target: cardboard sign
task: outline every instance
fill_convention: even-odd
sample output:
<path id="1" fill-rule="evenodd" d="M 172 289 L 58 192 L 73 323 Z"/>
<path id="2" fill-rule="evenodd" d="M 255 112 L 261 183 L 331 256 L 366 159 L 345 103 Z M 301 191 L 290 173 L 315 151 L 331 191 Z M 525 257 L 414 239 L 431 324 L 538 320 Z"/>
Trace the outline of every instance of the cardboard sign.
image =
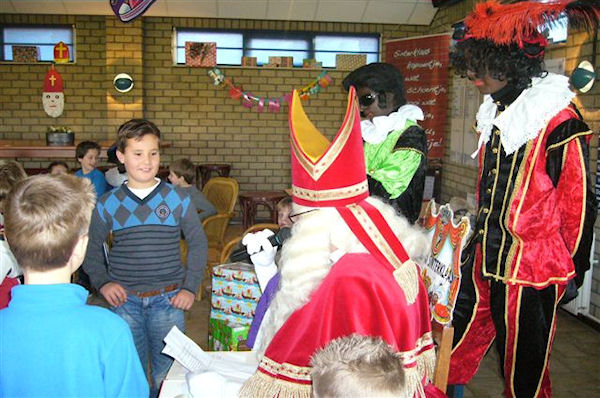
<path id="1" fill-rule="evenodd" d="M 453 219 L 453 212 L 448 203 L 436 209 L 435 201 L 430 201 L 427 208 L 423 227 L 431 241 L 431 253 L 426 264 L 421 266 L 421 275 L 429 295 L 432 318 L 442 324 L 450 323 L 460 285 L 461 272 L 460 267 L 461 254 L 470 229 L 470 223 L 468 217 L 462 217 L 457 225 Z"/>

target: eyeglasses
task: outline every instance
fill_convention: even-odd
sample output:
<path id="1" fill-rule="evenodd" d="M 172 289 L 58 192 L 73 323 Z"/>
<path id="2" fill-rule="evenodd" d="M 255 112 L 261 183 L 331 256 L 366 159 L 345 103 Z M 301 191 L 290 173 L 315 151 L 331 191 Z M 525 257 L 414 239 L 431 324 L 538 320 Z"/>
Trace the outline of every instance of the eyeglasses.
<path id="1" fill-rule="evenodd" d="M 308 210 L 298 213 L 289 215 L 289 219 L 293 222 L 296 222 L 298 217 L 305 214 L 319 210 L 320 209 L 310 209 L 312 210 Z"/>
<path id="2" fill-rule="evenodd" d="M 367 107 L 374 103 L 378 96 L 378 94 L 373 92 L 359 97 L 358 101 L 360 106 L 365 107 Z"/>

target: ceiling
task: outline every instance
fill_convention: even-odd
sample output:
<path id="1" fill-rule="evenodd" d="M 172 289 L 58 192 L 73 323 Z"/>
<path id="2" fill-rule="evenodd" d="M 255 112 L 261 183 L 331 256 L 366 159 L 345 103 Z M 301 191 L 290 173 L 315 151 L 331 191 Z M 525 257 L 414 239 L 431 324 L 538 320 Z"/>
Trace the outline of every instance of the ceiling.
<path id="1" fill-rule="evenodd" d="M 156 0 L 143 16 L 192 17 L 242 19 L 290 20 L 343 22 L 429 25 L 438 9 L 432 6 L 431 0 Z M 108 0 L 0 0 L 0 13 L 37 14 L 63 14 L 108 15 L 113 14 Z"/>

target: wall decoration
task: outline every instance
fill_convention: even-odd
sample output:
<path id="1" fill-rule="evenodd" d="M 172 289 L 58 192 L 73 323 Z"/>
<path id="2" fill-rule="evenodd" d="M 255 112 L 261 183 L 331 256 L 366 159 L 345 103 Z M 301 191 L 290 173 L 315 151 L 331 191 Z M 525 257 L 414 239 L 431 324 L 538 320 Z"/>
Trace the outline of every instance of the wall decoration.
<path id="1" fill-rule="evenodd" d="M 54 62 L 57 63 L 68 63 L 70 60 L 70 55 L 69 48 L 64 42 L 60 41 L 54 47 Z"/>
<path id="2" fill-rule="evenodd" d="M 241 62 L 241 66 L 244 67 L 256 67 L 257 65 L 257 57 L 253 57 L 243 56 Z"/>
<path id="3" fill-rule="evenodd" d="M 219 68 L 213 68 L 208 71 L 208 75 L 212 78 L 215 86 L 224 85 L 229 89 L 229 96 L 233 99 L 240 99 L 243 106 L 249 109 L 256 107 L 258 112 L 262 112 L 266 110 L 275 113 L 279 112 L 282 104 L 290 103 L 291 97 L 291 92 L 282 95 L 278 97 L 257 96 L 249 92 L 244 91 L 242 86 L 236 86 L 231 78 L 227 78 Z M 319 93 L 321 89 L 325 88 L 332 83 L 332 78 L 328 75 L 326 71 L 322 71 L 314 80 L 307 85 L 297 90 L 302 100 L 306 100 L 312 95 Z"/>
<path id="4" fill-rule="evenodd" d="M 122 93 L 126 93 L 130 91 L 134 86 L 134 82 L 131 76 L 125 73 L 120 73 L 115 76 L 113 81 L 113 85 L 116 91 Z"/>
<path id="5" fill-rule="evenodd" d="M 44 80 L 44 85 L 42 97 L 43 108 L 48 115 L 54 118 L 61 116 L 64 108 L 64 101 L 63 82 L 62 78 L 53 65 L 47 73 Z"/>
<path id="6" fill-rule="evenodd" d="M 152 4 L 156 0 L 109 0 L 110 5 L 115 15 L 123 22 L 129 22 L 142 15 Z"/>
<path id="7" fill-rule="evenodd" d="M 448 104 L 448 86 L 450 35 L 445 34 L 386 41 L 385 61 L 394 65 L 401 71 L 405 79 L 406 96 L 408 103 L 419 106 L 423 111 L 426 119 L 420 124 L 427 134 L 428 148 L 428 159 L 439 162 L 444 156 L 444 141 Z"/>
<path id="8" fill-rule="evenodd" d="M 32 63 L 38 61 L 39 51 L 38 46 L 24 46 L 12 45 L 12 51 L 13 61 L 16 62 Z"/>
<path id="9" fill-rule="evenodd" d="M 287 56 L 269 56 L 269 63 L 264 66 L 268 67 L 272 67 L 274 68 L 281 67 L 293 67 L 293 57 Z"/>
<path id="10" fill-rule="evenodd" d="M 185 62 L 187 66 L 198 67 L 212 67 L 216 66 L 216 42 L 185 42 Z"/>

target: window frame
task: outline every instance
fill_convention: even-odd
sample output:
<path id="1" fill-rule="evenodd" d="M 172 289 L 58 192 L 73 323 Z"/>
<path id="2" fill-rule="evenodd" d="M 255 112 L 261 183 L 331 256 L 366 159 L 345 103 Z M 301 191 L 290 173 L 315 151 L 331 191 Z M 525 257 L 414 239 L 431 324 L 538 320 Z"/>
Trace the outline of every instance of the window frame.
<path id="1" fill-rule="evenodd" d="M 50 46 L 54 47 L 57 43 L 51 44 L 53 43 L 6 43 L 4 39 L 4 32 L 6 28 L 19 28 L 26 29 L 30 28 L 41 29 L 48 29 L 65 28 L 71 30 L 72 43 L 64 43 L 71 49 L 70 54 L 73 60 L 63 64 L 76 64 L 76 30 L 75 25 L 71 24 L 20 24 L 4 23 L 0 25 L 0 32 L 2 33 L 0 36 L 0 63 L 22 63 L 20 62 L 6 59 L 5 45 L 15 46 L 13 45 L 33 46 Z M 54 63 L 54 59 L 48 60 L 39 59 L 36 63 Z M 40 52 L 40 58 L 41 56 L 41 50 Z"/>
<path id="2" fill-rule="evenodd" d="M 214 34 L 223 33 L 236 33 L 242 35 L 242 47 L 216 47 L 223 49 L 241 50 L 243 56 L 247 56 L 251 50 L 262 50 L 273 51 L 273 56 L 278 56 L 277 51 L 291 51 L 308 52 L 307 58 L 315 58 L 315 53 L 358 54 L 374 54 L 380 63 L 380 59 L 382 43 L 382 35 L 379 33 L 361 33 L 335 32 L 317 32 L 313 33 L 305 31 L 269 30 L 245 29 L 221 29 L 199 28 L 173 27 L 173 61 L 175 66 L 185 66 L 185 60 L 182 64 L 178 62 L 178 51 L 185 48 L 185 45 L 182 46 L 178 45 L 178 36 L 179 32 L 192 33 L 210 33 Z M 373 38 L 377 40 L 377 47 L 376 51 L 351 51 L 329 50 L 315 50 L 315 38 L 324 36 L 340 37 Z M 308 45 L 306 50 L 259 48 L 258 49 L 250 48 L 249 43 L 252 38 L 273 39 L 305 39 Z M 241 58 L 236 64 L 217 64 L 217 66 L 226 66 L 237 67 L 241 66 Z M 323 68 L 335 69 L 335 67 L 324 67 Z M 259 64 L 256 66 L 264 66 L 267 64 Z M 301 67 L 301 65 L 296 65 L 293 67 Z"/>

